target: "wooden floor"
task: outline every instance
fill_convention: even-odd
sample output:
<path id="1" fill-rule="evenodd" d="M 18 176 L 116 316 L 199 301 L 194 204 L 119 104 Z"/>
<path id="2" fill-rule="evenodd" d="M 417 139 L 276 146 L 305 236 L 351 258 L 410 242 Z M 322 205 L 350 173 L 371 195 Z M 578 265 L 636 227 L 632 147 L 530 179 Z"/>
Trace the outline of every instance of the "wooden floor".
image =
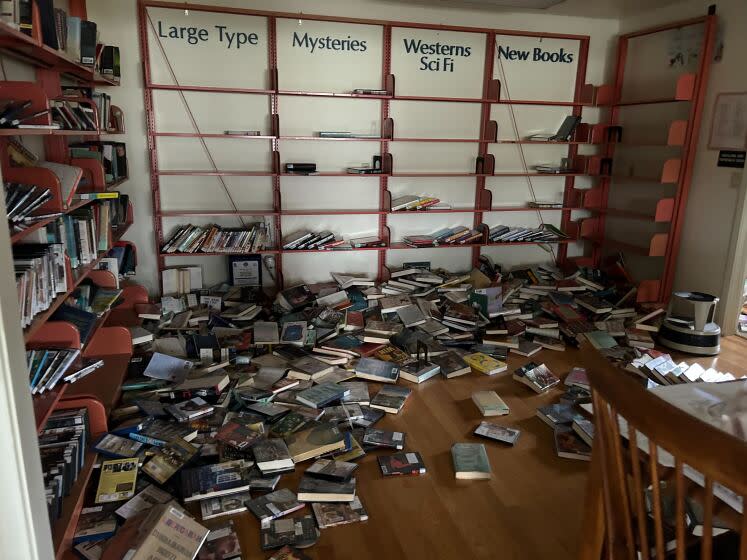
<path id="1" fill-rule="evenodd" d="M 540 396 L 511 378 L 510 372 L 530 359 L 510 356 L 509 372 L 493 377 L 472 374 L 447 381 L 439 377 L 413 388 L 413 394 L 400 415 L 387 415 L 376 427 L 406 432 L 406 449 L 421 452 L 429 472 L 421 477 L 382 478 L 376 457 L 380 452 L 372 452 L 360 460 L 357 478 L 358 493 L 369 514 L 368 522 L 324 529 L 318 543 L 305 551 L 311 558 L 328 560 L 469 559 L 563 560 L 575 558 L 581 537 L 583 504 L 588 463 L 555 456 L 552 430 L 535 415 L 537 407 L 557 402 L 562 392 L 561 388 Z M 514 448 L 470 435 L 482 418 L 469 397 L 475 390 L 495 390 L 509 404 L 511 415 L 493 418 L 496 422 L 523 431 Z M 494 474 L 490 481 L 455 481 L 449 452 L 453 442 L 485 442 Z M 747 373 L 747 340 L 732 336 L 724 340 L 719 358 L 679 358 L 740 375 Z M 249 513 L 233 517 L 239 529 L 244 560 L 271 556 L 259 548 L 259 522 Z M 585 360 L 578 350 L 562 352 L 544 351 L 532 357 L 564 377 L 573 366 L 582 366 Z M 302 463 L 295 474 L 283 477 L 279 486 L 297 490 L 298 478 L 309 463 Z M 311 513 L 310 506 L 300 512 Z M 378 388 L 371 384 L 372 394 Z"/>

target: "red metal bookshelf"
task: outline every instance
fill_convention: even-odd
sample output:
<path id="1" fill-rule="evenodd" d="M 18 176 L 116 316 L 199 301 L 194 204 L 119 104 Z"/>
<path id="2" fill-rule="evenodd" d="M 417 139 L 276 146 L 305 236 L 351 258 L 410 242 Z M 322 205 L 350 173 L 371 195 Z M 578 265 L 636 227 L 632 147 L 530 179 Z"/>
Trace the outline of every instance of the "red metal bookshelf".
<path id="1" fill-rule="evenodd" d="M 195 216 L 264 216 L 275 234 L 274 247 L 281 247 L 283 234 L 281 223 L 284 216 L 378 216 L 379 237 L 386 240 L 384 248 L 365 249 L 378 251 L 379 278 L 386 277 L 387 250 L 413 248 L 389 238 L 388 215 L 410 215 L 472 213 L 475 227 L 483 223 L 486 213 L 535 212 L 542 222 L 542 212 L 560 213 L 560 226 L 570 239 L 556 243 L 558 263 L 568 261 L 568 244 L 582 242 L 585 256 L 572 258 L 577 265 L 600 265 L 603 253 L 613 247 L 605 242 L 605 219 L 609 217 L 671 223 L 671 232 L 667 237 L 667 270 L 671 270 L 687 190 L 681 187 L 689 181 L 691 163 L 687 153 L 693 145 L 694 120 L 672 122 L 662 136 L 648 141 L 649 146 L 682 146 L 683 157 L 663 161 L 660 176 L 622 176 L 609 170 L 616 143 L 620 141 L 615 135 L 621 109 L 652 103 L 689 103 L 699 111 L 708 63 L 703 56 L 699 73 L 682 75 L 672 87 L 671 94 L 660 97 L 621 99 L 626 40 L 634 37 L 678 27 L 678 23 L 620 37 L 615 85 L 596 86 L 586 83 L 589 36 L 493 29 L 303 14 L 304 19 L 328 22 L 366 24 L 380 27 L 382 35 L 381 89 L 386 95 L 369 95 L 338 91 L 290 89 L 280 87 L 277 48 L 277 21 L 299 18 L 297 14 L 154 0 L 139 0 L 140 47 L 144 62 L 145 104 L 149 141 L 155 244 L 162 248 L 166 238 L 162 219 Z M 147 9 L 162 8 L 200 12 L 257 16 L 266 19 L 269 77 L 263 88 L 225 87 L 180 83 L 159 39 L 148 41 L 152 26 Z M 392 67 L 392 31 L 399 28 L 462 31 L 484 35 L 486 48 L 480 96 L 470 97 L 427 95 L 398 94 Z M 567 100 L 512 98 L 508 86 L 493 73 L 499 63 L 496 51 L 498 35 L 562 39 L 579 42 L 572 98 Z M 380 137 L 332 138 L 281 133 L 281 99 L 296 97 L 378 101 L 380 105 Z M 261 211 L 234 210 L 162 210 L 160 183 L 163 176 L 217 177 L 227 190 L 223 177 L 271 177 L 274 208 Z M 160 169 L 155 140 L 161 137 L 268 141 L 272 159 L 271 171 L 227 170 L 217 167 L 209 155 L 213 169 L 191 170 Z M 269 132 L 260 136 L 202 133 L 184 96 L 184 92 L 259 95 L 268 97 L 271 126 Z M 378 143 L 383 161 L 383 173 L 374 175 L 355 175 L 329 168 L 308 174 L 282 172 L 280 155 L 286 142 L 327 142 L 331 147 L 340 142 Z M 286 210 L 281 201 L 285 178 L 301 176 L 328 179 L 343 177 L 377 180 L 380 195 L 378 208 Z M 477 104 L 481 111 L 479 128 L 472 138 L 397 136 L 390 110 L 392 102 Z M 572 115 L 581 116 L 585 108 L 603 108 L 599 123 L 582 123 L 568 141 L 551 142 L 523 139 L 517 133 L 500 136 L 490 108 L 503 104 L 512 115 L 515 107 L 567 107 Z M 475 204 L 470 207 L 392 213 L 389 183 L 391 178 L 462 178 L 475 180 Z M 445 171 L 434 169 L 412 170 L 397 168 L 389 152 L 390 143 L 457 144 L 476 144 L 475 157 L 485 159 L 475 170 Z M 535 208 L 524 205 L 493 206 L 490 181 L 520 177 L 530 180 L 548 177 L 561 178 L 564 183 L 562 205 L 557 208 Z M 519 150 L 548 145 L 564 146 L 571 167 L 567 172 L 555 174 L 539 173 L 528 167 L 522 154 L 523 170 L 496 170 L 491 145 L 516 145 Z M 678 194 L 649 212 L 606 207 L 611 183 L 641 181 L 678 185 Z M 193 129 L 189 132 L 157 130 L 153 95 L 158 90 L 177 91 L 181 95 Z M 171 76 L 171 84 L 154 82 L 149 49 L 157 49 Z M 639 299 L 648 301 L 655 288 L 660 291 L 655 300 L 662 300 L 670 281 L 649 282 L 639 292 Z M 276 254 L 275 265 L 279 285 L 283 284 L 283 260 L 288 254 L 306 252 L 270 249 L 264 253 Z M 203 256 L 207 253 L 160 253 L 158 263 L 160 272 L 166 265 L 166 259 L 172 256 Z M 707 23 L 706 45 L 711 43 L 714 17 L 710 16 L 683 23 Z M 479 243 L 470 245 L 473 264 L 477 263 L 483 246 L 497 247 L 504 244 Z M 581 145 L 598 146 L 598 155 L 579 155 Z M 586 177 L 592 179 L 592 189 L 579 189 L 576 179 Z M 580 234 L 579 209 L 592 214 Z M 652 254 L 648 249 L 616 243 L 617 250 L 640 249 L 640 254 Z M 655 254 L 662 252 L 658 241 Z"/>
<path id="2" fill-rule="evenodd" d="M 58 295 L 47 310 L 36 315 L 24 332 L 26 348 L 60 347 L 80 349 L 83 357 L 104 359 L 104 366 L 75 384 L 60 383 L 54 390 L 33 396 L 32 401 L 37 431 L 41 431 L 54 410 L 87 408 L 90 428 L 89 442 L 106 432 L 109 412 L 119 399 L 121 387 L 132 352 L 131 338 L 128 329 L 113 325 L 113 320 L 132 310 L 136 304 L 147 302 L 147 293 L 139 286 L 124 286 L 121 306 L 100 316 L 86 344 L 82 345 L 79 331 L 71 323 L 50 320 L 53 314 L 82 282 L 89 280 L 98 286 L 113 288 L 117 281 L 111 272 L 96 268 L 108 251 L 101 251 L 92 262 L 71 269 L 70 260 L 66 255 L 68 279 L 66 292 Z M 65 214 L 96 203 L 96 200 L 76 200 L 74 193 L 99 192 L 119 187 L 126 181 L 126 177 L 107 184 L 103 165 L 95 160 L 71 159 L 67 141 L 124 133 L 124 116 L 120 108 L 113 106 L 110 114 L 101 116 L 92 100 L 76 97 L 75 102 L 91 105 L 97 129 L 92 131 L 64 130 L 1 129 L 0 134 L 1 161 L 4 180 L 12 183 L 29 184 L 50 189 L 53 198 L 39 208 L 39 212 Z M 29 99 L 36 111 L 50 108 L 50 101 L 62 96 L 62 78 L 87 86 L 117 86 L 118 82 L 101 75 L 92 68 L 74 61 L 64 52 L 52 49 L 42 43 L 39 9 L 33 5 L 33 33 L 29 37 L 0 20 L 0 52 L 36 67 L 36 82 L 0 81 L 0 92 L 5 99 Z M 52 522 L 52 540 L 56 560 L 72 554 L 71 544 L 97 455 L 88 450 L 82 469 L 69 494 L 63 501 L 60 517 Z M 70 194 L 64 193 L 59 180 L 50 170 L 40 167 L 14 167 L 9 160 L 7 146 L 9 139 L 16 136 L 40 136 L 43 140 L 43 160 L 80 167 L 81 172 Z M 123 244 L 122 238 L 133 221 L 133 209 L 129 204 L 125 223 L 108 233 L 108 247 Z M 57 218 L 50 218 L 35 223 L 26 229 L 11 235 L 11 244 L 19 243 Z M 69 0 L 67 7 L 69 15 L 86 19 L 86 0 Z M 35 124 L 51 124 L 49 115 L 31 121 Z"/>
<path id="3" fill-rule="evenodd" d="M 714 8 L 706 16 L 645 29 L 620 36 L 618 40 L 615 81 L 611 96 L 610 125 L 621 123 L 624 111 L 635 111 L 637 107 L 676 103 L 689 105 L 687 120 L 653 123 L 648 118 L 640 140 L 608 144 L 605 148 L 605 156 L 612 158 L 616 151 L 628 147 L 652 147 L 663 146 L 680 148 L 680 157 L 662 156 L 660 173 L 656 175 L 635 175 L 613 171 L 611 176 L 603 178 L 592 194 L 582 195 L 584 207 L 594 210 L 599 214 L 581 225 L 582 236 L 593 241 L 592 262 L 598 265 L 607 253 L 617 251 L 650 258 L 662 259 L 660 278 L 650 278 L 640 282 L 637 297 L 638 302 L 666 302 L 671 293 L 689 188 L 692 179 L 693 165 L 710 67 L 712 61 L 717 22 Z M 631 41 L 642 40 L 674 30 L 680 30 L 690 26 L 702 26 L 703 36 L 697 57 L 698 65 L 697 71 L 683 73 L 671 84 L 670 95 L 658 97 L 644 97 L 647 92 L 640 92 L 641 97 L 623 98 L 623 89 L 626 85 L 626 69 L 629 63 Z M 672 194 L 655 201 L 655 208 L 650 213 L 637 209 L 607 208 L 610 189 L 625 189 L 629 183 L 656 184 L 668 187 Z M 668 231 L 651 233 L 648 247 L 608 236 L 608 218 L 637 220 L 669 225 Z M 636 136 L 635 124 L 628 123 L 625 129 L 625 137 Z M 652 137 L 646 134 L 653 124 L 660 124 L 661 132 Z M 572 193 L 575 201 L 579 193 Z"/>

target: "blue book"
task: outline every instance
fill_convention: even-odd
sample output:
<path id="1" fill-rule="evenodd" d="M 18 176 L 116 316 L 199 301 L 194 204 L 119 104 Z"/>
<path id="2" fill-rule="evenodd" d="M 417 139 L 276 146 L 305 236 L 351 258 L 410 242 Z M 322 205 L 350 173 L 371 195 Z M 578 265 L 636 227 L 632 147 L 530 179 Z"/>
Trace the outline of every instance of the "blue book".
<path id="1" fill-rule="evenodd" d="M 62 321 L 70 323 L 77 328 L 80 334 L 80 339 L 82 344 L 86 343 L 92 333 L 97 320 L 97 314 L 64 304 L 51 316 L 50 320 L 55 321 Z"/>
<path id="2" fill-rule="evenodd" d="M 49 355 L 49 351 L 45 350 L 44 349 L 43 354 L 33 375 L 33 377 L 30 383 L 30 387 L 33 391 L 33 389 L 39 380 L 39 378 Z"/>

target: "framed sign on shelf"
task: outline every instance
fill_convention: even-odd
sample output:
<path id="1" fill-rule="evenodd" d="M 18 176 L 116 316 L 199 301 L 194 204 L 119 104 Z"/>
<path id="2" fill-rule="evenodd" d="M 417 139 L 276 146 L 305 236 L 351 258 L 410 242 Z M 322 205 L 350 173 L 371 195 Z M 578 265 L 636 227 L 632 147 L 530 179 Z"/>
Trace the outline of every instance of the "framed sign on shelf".
<path id="1" fill-rule="evenodd" d="M 712 120 L 709 141 L 709 149 L 716 150 L 730 149 L 735 150 L 744 150 L 747 146 L 747 92 L 735 92 L 731 93 L 720 93 L 716 98 Z"/>

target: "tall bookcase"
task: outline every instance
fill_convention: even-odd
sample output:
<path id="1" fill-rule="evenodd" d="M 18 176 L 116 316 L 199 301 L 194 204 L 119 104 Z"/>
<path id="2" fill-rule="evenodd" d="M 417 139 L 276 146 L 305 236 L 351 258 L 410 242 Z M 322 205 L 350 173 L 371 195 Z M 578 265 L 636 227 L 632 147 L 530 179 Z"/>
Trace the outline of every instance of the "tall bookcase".
<path id="1" fill-rule="evenodd" d="M 590 36 L 309 15 L 145 0 L 139 0 L 140 43 L 144 64 L 145 100 L 149 145 L 155 245 L 159 252 L 167 237 L 163 220 L 181 218 L 261 217 L 271 223 L 275 246 L 260 253 L 274 255 L 278 286 L 283 287 L 283 262 L 305 253 L 331 253 L 323 249 L 283 250 L 283 221 L 289 217 L 375 216 L 383 247 L 352 249 L 376 254 L 378 280 L 389 279 L 388 256 L 391 251 L 418 251 L 432 250 L 412 247 L 391 236 L 391 217 L 448 214 L 472 215 L 470 226 L 482 232 L 482 238 L 469 245 L 440 245 L 432 249 L 471 252 L 471 262 L 475 266 L 486 248 L 526 245 L 552 246 L 552 255 L 560 265 L 599 266 L 611 252 L 661 258 L 665 264 L 659 272 L 639 279 L 638 302 L 664 302 L 671 287 L 705 88 L 715 19 L 713 15 L 620 37 L 614 85 L 586 84 Z M 149 8 L 225 15 L 256 16 L 266 21 L 268 79 L 263 87 L 229 87 L 181 83 L 149 15 Z M 304 21 L 377 26 L 381 31 L 382 55 L 380 85 L 383 95 L 368 95 L 337 91 L 283 89 L 278 58 L 278 24 L 303 17 Z M 409 95 L 398 93 L 397 76 L 392 72 L 393 32 L 403 30 L 461 32 L 483 36 L 485 53 L 480 96 L 462 97 L 454 95 Z M 309 181 L 334 181 L 335 177 L 378 183 L 378 207 L 363 209 L 287 208 L 286 180 L 299 175 L 283 172 L 283 154 L 297 143 L 326 144 L 330 151 L 346 142 L 367 143 L 381 156 L 383 173 L 375 175 L 351 175 L 342 170 L 322 170 L 309 176 Z M 624 97 L 627 42 L 637 37 L 684 26 L 703 23 L 705 31 L 698 72 L 684 72 L 667 96 L 655 99 Z M 515 98 L 510 95 L 512 85 L 504 72 L 501 76 L 498 37 L 571 41 L 577 44 L 576 69 L 572 95 L 567 99 Z M 378 101 L 381 109 L 376 138 L 322 138 L 317 136 L 284 134 L 284 104 L 291 98 Z M 621 169 L 615 158 L 621 129 L 628 127 L 620 116 L 626 106 L 680 102 L 689 102 L 692 109 L 686 118 L 664 123 L 663 138 L 648 142 L 682 147 L 682 154 L 657 161 L 655 169 L 642 176 Z M 199 209 L 175 210 L 163 208 L 161 183 L 164 177 L 214 177 L 221 181 L 226 190 L 225 178 L 266 177 L 272 182 L 272 207 L 225 210 Z M 549 176 L 530 169 L 523 150 L 538 146 L 561 145 L 570 165 L 567 172 L 553 176 L 563 180 L 561 207 L 538 210 L 524 201 L 494 204 L 491 182 L 523 178 L 529 183 Z M 270 125 L 257 136 L 238 136 L 202 131 L 185 96 L 198 93 L 212 96 L 214 105 L 220 107 L 222 96 L 263 96 L 269 101 Z M 391 112 L 393 104 L 467 105 L 480 108 L 479 127 L 472 137 L 432 137 L 397 134 L 398 125 Z M 448 209 L 392 212 L 391 181 L 402 178 L 474 179 L 474 203 Z M 523 108 L 562 108 L 585 119 L 567 142 L 530 141 L 519 130 L 514 112 Z M 536 214 L 540 223 L 553 213 L 569 239 L 553 242 L 489 243 L 488 228 L 501 222 L 501 217 L 517 213 Z M 391 151 L 402 144 L 475 146 L 473 168 L 459 171 L 440 171 L 437 161 L 423 161 L 423 171 L 400 170 Z M 269 165 L 263 168 L 220 168 L 207 149 L 206 141 L 226 139 L 267 146 Z M 660 198 L 650 212 L 607 206 L 611 186 L 628 182 L 674 184 L 675 195 Z M 208 169 L 166 169 L 159 161 L 159 139 L 197 139 L 208 153 Z M 608 234 L 607 222 L 617 219 L 630 219 L 670 224 L 669 231 L 654 233 L 645 247 Z M 176 92 L 186 107 L 189 132 L 159 128 L 154 98 L 160 92 Z M 506 145 L 517 147 L 521 163 L 518 170 L 501 170 L 492 152 Z M 510 134 L 499 133 L 494 114 L 497 108 L 506 108 L 514 125 Z M 220 253 L 158 253 L 159 272 L 166 268 L 168 258 L 216 256 Z M 154 80 L 153 49 L 164 62 L 171 84 Z M 589 108 L 599 116 L 586 123 Z M 580 248 L 571 254 L 568 247 L 572 244 Z"/>
<path id="2" fill-rule="evenodd" d="M 52 319 L 54 313 L 83 281 L 105 288 L 116 288 L 117 281 L 112 272 L 97 267 L 112 246 L 130 244 L 122 239 L 133 220 L 133 208 L 129 204 L 125 223 L 108 233 L 108 249 L 99 252 L 92 262 L 72 268 L 70 258 L 66 254 L 67 289 L 55 298 L 48 309 L 36 315 L 23 334 L 26 349 L 61 348 L 80 349 L 82 357 L 103 359 L 104 366 L 75 384 L 58 384 L 53 390 L 32 397 L 37 431 L 41 431 L 50 415 L 57 410 L 87 408 L 92 438 L 106 432 L 109 413 L 117 403 L 132 353 L 132 343 L 125 316 L 136 304 L 148 302 L 148 293 L 143 287 L 130 283 L 120 285 L 123 291 L 121 305 L 99 317 L 86 343 L 82 343 L 80 333 L 73 324 Z M 8 140 L 13 137 L 42 136 L 44 147 L 43 160 L 71 165 L 82 169 L 72 193 L 99 192 L 114 189 L 126 181 L 126 177 L 107 184 L 103 165 L 96 159 L 70 159 L 68 140 L 98 139 L 105 135 L 124 133 L 112 125 L 107 115 L 99 115 L 92 103 L 97 130 L 91 131 L 36 129 L 0 129 L 0 161 L 4 181 L 51 189 L 53 197 L 39 209 L 48 213 L 66 214 L 87 206 L 97 204 L 96 200 L 63 200 L 60 180 L 51 170 L 41 167 L 13 167 L 8 154 Z M 35 67 L 36 82 L 0 81 L 0 98 L 32 101 L 31 111 L 50 108 L 50 100 L 60 97 L 64 82 L 90 87 L 119 85 L 116 82 L 71 59 L 65 52 L 49 48 L 41 40 L 39 12 L 34 3 L 32 36 L 27 35 L 0 21 L 0 52 Z M 96 460 L 95 452 L 87 451 L 84 466 L 63 505 L 61 515 L 52 525 L 53 548 L 57 559 L 72 556 L 71 544 L 87 486 Z M 29 228 L 11 235 L 11 243 L 15 245 L 57 218 L 37 221 Z M 85 0 L 69 0 L 69 14 L 86 19 Z M 49 115 L 36 119 L 35 124 L 50 124 Z"/>

